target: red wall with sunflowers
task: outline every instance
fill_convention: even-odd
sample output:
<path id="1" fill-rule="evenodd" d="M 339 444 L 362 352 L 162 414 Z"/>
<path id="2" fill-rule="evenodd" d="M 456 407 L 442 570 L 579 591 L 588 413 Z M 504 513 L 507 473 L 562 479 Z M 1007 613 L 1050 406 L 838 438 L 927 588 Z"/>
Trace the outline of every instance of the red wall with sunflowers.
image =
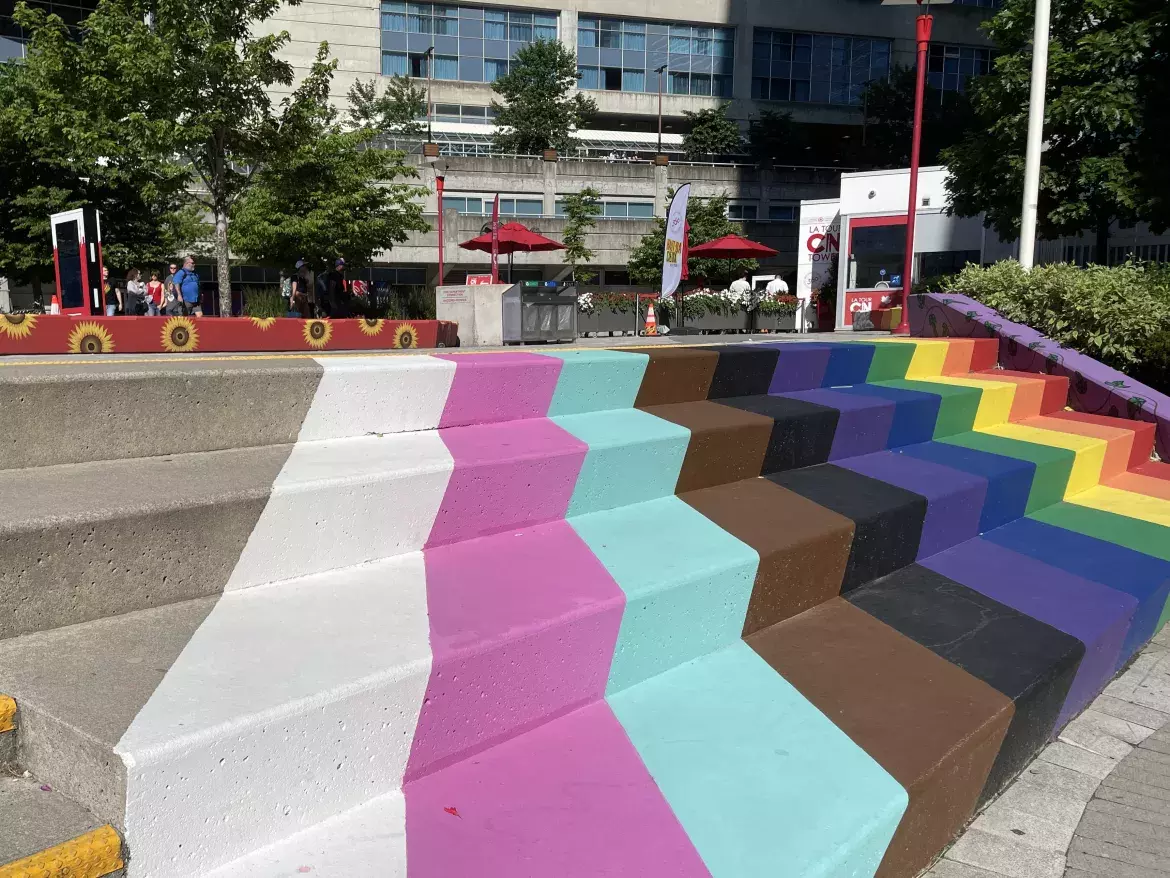
<path id="1" fill-rule="evenodd" d="M 401 348 L 456 347 L 458 324 L 431 320 L 409 321 L 363 319 L 307 320 L 284 318 L 152 317 L 75 317 L 67 315 L 0 314 L 0 354 L 243 352 L 266 351 L 381 350 Z"/>

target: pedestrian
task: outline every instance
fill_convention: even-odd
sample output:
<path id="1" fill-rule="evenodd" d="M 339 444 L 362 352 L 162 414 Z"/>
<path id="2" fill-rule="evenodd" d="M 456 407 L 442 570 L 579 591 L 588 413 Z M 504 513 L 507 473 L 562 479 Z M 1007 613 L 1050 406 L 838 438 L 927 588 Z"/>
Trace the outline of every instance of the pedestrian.
<path id="1" fill-rule="evenodd" d="M 126 292 L 124 302 L 124 313 L 129 316 L 139 316 L 146 312 L 146 284 L 141 281 L 140 271 L 135 267 L 128 271 L 126 278 Z"/>
<path id="2" fill-rule="evenodd" d="M 296 262 L 295 269 L 290 288 L 290 316 L 294 316 L 292 312 L 297 312 L 296 316 L 308 319 L 313 315 L 314 291 L 314 283 L 312 273 L 306 261 L 302 259 Z"/>
<path id="3" fill-rule="evenodd" d="M 348 283 L 345 276 L 346 265 L 344 258 L 337 258 L 333 269 L 328 273 L 326 286 L 329 315 L 335 319 L 350 317 L 350 307 Z"/>
<path id="4" fill-rule="evenodd" d="M 103 300 L 105 304 L 105 315 L 112 318 L 122 308 L 122 300 L 121 291 L 114 287 L 109 278 L 109 271 L 108 267 L 103 266 L 102 273 L 102 281 Z"/>
<path id="5" fill-rule="evenodd" d="M 747 270 L 743 270 L 739 275 L 737 279 L 732 282 L 729 289 L 731 293 L 739 296 L 741 302 L 746 304 L 751 292 L 751 285 L 748 279 L 749 274 Z"/>
<path id="6" fill-rule="evenodd" d="M 767 283 L 765 290 L 768 296 L 774 300 L 779 296 L 789 294 L 789 287 L 782 277 L 778 275 Z"/>
<path id="7" fill-rule="evenodd" d="M 172 261 L 169 266 L 168 274 L 163 283 L 163 313 L 167 316 L 180 316 L 182 312 L 182 300 L 179 291 L 174 282 L 175 276 L 178 270 L 178 265 Z"/>
<path id="8" fill-rule="evenodd" d="M 182 303 L 183 313 L 187 315 L 202 316 L 200 277 L 194 270 L 194 260 L 193 256 L 187 256 L 183 262 L 183 267 L 174 275 L 174 285 L 179 294 Z"/>
<path id="9" fill-rule="evenodd" d="M 150 282 L 146 286 L 146 297 L 147 311 L 150 316 L 159 316 L 161 308 L 163 304 L 163 290 L 164 286 L 159 277 L 159 271 L 152 269 Z"/>

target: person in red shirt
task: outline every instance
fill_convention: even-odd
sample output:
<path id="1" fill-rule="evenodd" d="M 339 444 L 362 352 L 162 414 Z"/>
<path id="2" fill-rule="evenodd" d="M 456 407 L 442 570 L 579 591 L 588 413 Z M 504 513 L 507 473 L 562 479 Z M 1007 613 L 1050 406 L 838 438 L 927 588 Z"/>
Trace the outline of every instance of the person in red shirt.
<path id="1" fill-rule="evenodd" d="M 156 270 L 151 272 L 151 277 L 150 281 L 146 286 L 146 303 L 149 316 L 159 316 L 163 298 L 163 285 L 160 279 L 159 272 Z"/>

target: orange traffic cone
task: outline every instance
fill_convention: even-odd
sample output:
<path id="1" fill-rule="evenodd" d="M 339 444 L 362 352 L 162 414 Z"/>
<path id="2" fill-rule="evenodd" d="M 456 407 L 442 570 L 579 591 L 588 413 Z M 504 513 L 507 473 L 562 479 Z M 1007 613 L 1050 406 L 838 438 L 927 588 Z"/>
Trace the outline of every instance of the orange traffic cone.
<path id="1" fill-rule="evenodd" d="M 61 313 L 61 302 L 59 294 L 55 292 L 51 298 L 50 309 L 50 314 L 56 315 Z"/>
<path id="2" fill-rule="evenodd" d="M 646 336 L 654 336 L 658 335 L 657 322 L 656 315 L 653 302 L 651 301 L 648 306 L 644 330 L 643 334 Z"/>

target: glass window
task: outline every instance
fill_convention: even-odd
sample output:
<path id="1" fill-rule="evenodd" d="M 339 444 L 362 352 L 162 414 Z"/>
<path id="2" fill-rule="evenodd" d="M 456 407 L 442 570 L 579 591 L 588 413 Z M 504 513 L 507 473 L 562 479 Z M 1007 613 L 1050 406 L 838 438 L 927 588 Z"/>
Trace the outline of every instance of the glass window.
<path id="1" fill-rule="evenodd" d="M 485 59 L 484 64 L 484 81 L 489 83 L 495 81 L 508 73 L 508 62 L 503 60 Z"/>
<path id="2" fill-rule="evenodd" d="M 459 61 L 458 57 L 452 56 L 435 55 L 434 60 L 434 71 L 433 75 L 435 79 L 444 80 L 454 80 L 458 79 L 458 65 Z"/>
<path id="3" fill-rule="evenodd" d="M 671 94 L 690 94 L 689 81 L 689 73 L 670 72 L 669 77 L 670 86 L 669 90 Z"/>
<path id="4" fill-rule="evenodd" d="M 555 41 L 557 38 L 557 17 L 554 15 L 535 14 L 534 17 L 534 38 L 538 40 Z"/>
<path id="5" fill-rule="evenodd" d="M 607 218 L 626 218 L 628 215 L 628 205 L 624 202 L 605 202 L 603 205 L 603 216 Z"/>
<path id="6" fill-rule="evenodd" d="M 889 41 L 864 38 L 757 29 L 754 33 L 752 67 L 753 74 L 752 95 L 761 100 L 784 100 L 846 105 L 860 103 L 863 86 L 873 79 L 888 75 Z"/>
<path id="7" fill-rule="evenodd" d="M 491 39 L 503 40 L 507 39 L 507 13 L 497 11 L 485 10 L 484 15 L 484 38 Z"/>
<path id="8" fill-rule="evenodd" d="M 610 20 L 603 20 L 600 25 L 600 47 L 621 49 L 621 22 Z"/>
<path id="9" fill-rule="evenodd" d="M 623 48 L 630 51 L 645 51 L 646 43 L 645 30 L 645 26 L 641 24 L 626 22 L 624 26 L 623 37 Z"/>
<path id="10" fill-rule="evenodd" d="M 578 48 L 596 48 L 598 45 L 598 31 L 596 21 L 591 21 L 580 19 L 578 25 Z"/>
<path id="11" fill-rule="evenodd" d="M 758 205 L 750 204 L 732 204 L 728 206 L 728 218 L 735 220 L 755 220 L 758 216 Z"/>
<path id="12" fill-rule="evenodd" d="M 406 53 L 382 52 L 382 75 L 387 76 L 406 76 L 409 72 L 408 59 Z"/>
<path id="13" fill-rule="evenodd" d="M 796 207 L 789 205 L 770 205 L 768 211 L 768 219 L 775 221 L 795 221 L 796 217 Z"/>
<path id="14" fill-rule="evenodd" d="M 381 28 L 386 31 L 405 32 L 407 24 L 406 19 L 406 4 L 402 2 L 383 2 L 381 8 Z"/>
<path id="15" fill-rule="evenodd" d="M 691 75 L 691 93 L 695 95 L 701 95 L 708 96 L 712 94 L 711 83 L 711 77 L 706 74 L 700 74 L 696 73 Z"/>
<path id="16" fill-rule="evenodd" d="M 880 282 L 892 287 L 900 284 L 905 250 L 905 223 L 893 225 L 852 228 L 849 261 L 849 287 L 855 289 L 875 289 Z"/>
<path id="17" fill-rule="evenodd" d="M 597 67 L 588 67 L 578 66 L 579 80 L 578 84 L 580 88 L 596 90 L 600 88 L 599 81 L 599 71 Z"/>
<path id="18" fill-rule="evenodd" d="M 623 70 L 622 75 L 622 79 L 621 90 L 627 92 L 640 92 L 645 90 L 645 70 Z"/>
<path id="19" fill-rule="evenodd" d="M 688 26 L 672 26 L 670 32 L 669 52 L 673 54 L 691 54 L 691 28 Z"/>
<path id="20" fill-rule="evenodd" d="M 639 218 L 652 218 L 654 208 L 653 203 L 647 202 L 645 203 L 631 202 L 628 205 L 628 215 L 630 219 Z"/>
<path id="21" fill-rule="evenodd" d="M 531 42 L 532 38 L 532 13 L 509 12 L 509 40 L 524 43 Z"/>
<path id="22" fill-rule="evenodd" d="M 931 44 L 928 58 L 928 82 L 935 89 L 941 92 L 956 92 L 965 93 L 970 79 L 974 76 L 983 75 L 991 71 L 993 59 L 992 50 L 986 48 L 940 44 Z"/>

